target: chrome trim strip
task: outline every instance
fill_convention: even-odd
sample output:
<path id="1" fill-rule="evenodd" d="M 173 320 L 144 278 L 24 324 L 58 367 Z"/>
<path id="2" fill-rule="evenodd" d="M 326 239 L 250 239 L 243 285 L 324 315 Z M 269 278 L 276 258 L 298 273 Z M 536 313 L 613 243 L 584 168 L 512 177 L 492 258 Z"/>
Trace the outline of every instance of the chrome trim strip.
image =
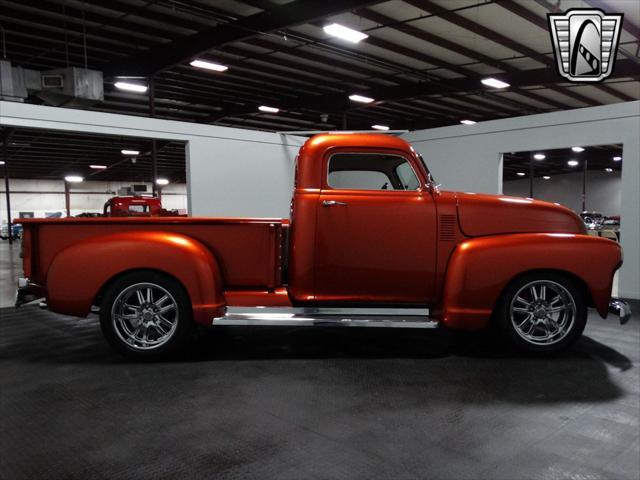
<path id="1" fill-rule="evenodd" d="M 627 323 L 631 317 L 631 308 L 627 302 L 621 299 L 611 298 L 609 305 L 609 313 L 612 313 L 619 317 L 620 324 L 623 325 Z"/>
<path id="2" fill-rule="evenodd" d="M 327 326 L 350 327 L 417 328 L 437 328 L 439 323 L 428 318 L 428 312 L 426 308 L 418 309 L 414 308 L 400 309 L 382 308 L 378 309 L 364 308 L 297 308 L 275 307 L 228 307 L 226 315 L 213 319 L 212 325 L 261 326 Z"/>

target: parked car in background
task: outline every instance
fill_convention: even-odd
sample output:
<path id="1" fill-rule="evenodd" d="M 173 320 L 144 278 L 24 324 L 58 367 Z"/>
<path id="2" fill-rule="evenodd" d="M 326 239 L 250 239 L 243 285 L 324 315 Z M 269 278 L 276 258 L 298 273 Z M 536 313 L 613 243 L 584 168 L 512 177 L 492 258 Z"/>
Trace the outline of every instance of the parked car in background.
<path id="1" fill-rule="evenodd" d="M 401 138 L 371 134 L 324 134 L 310 138 L 299 151 L 290 218 L 191 218 L 151 216 L 152 204 L 140 203 L 147 217 L 20 220 L 24 225 L 23 256 L 24 278 L 20 280 L 17 305 L 44 296 L 51 311 L 84 317 L 98 305 L 103 334 L 115 349 L 134 358 L 155 358 L 174 352 L 189 340 L 194 325 L 301 325 L 430 328 L 438 326 L 471 331 L 495 325 L 516 348 L 539 354 L 555 353 L 573 344 L 584 330 L 590 305 L 603 317 L 614 311 L 624 324 L 630 317 L 629 305 L 611 297 L 613 276 L 622 263 L 622 248 L 614 241 L 587 235 L 583 221 L 573 211 L 553 203 L 504 196 L 440 191 L 421 156 Z M 113 201 L 105 213 L 114 214 L 120 203 Z M 122 208 L 129 212 L 134 199 L 125 200 Z"/>
<path id="2" fill-rule="evenodd" d="M 12 237 L 14 239 L 20 239 L 22 235 L 23 229 L 22 225 L 17 223 L 13 223 L 11 227 Z M 0 239 L 5 240 L 9 240 L 9 228 L 7 223 L 0 225 Z"/>

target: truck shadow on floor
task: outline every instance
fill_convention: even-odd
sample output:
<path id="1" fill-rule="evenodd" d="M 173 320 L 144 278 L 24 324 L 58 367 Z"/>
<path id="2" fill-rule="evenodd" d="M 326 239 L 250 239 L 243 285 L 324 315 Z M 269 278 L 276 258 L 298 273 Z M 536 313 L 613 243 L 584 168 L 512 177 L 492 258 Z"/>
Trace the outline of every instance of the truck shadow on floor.
<path id="1" fill-rule="evenodd" d="M 583 336 L 571 349 L 545 359 L 515 351 L 507 346 L 502 338 L 493 332 L 459 332 L 444 330 L 380 329 L 351 329 L 326 327 L 304 328 L 274 327 L 218 327 L 203 332 L 190 350 L 180 357 L 191 361 L 296 358 L 407 358 L 424 359 L 456 356 L 483 359 L 500 359 L 515 358 L 545 361 L 557 361 L 577 359 L 587 357 L 596 357 L 608 364 L 621 370 L 627 370 L 633 366 L 631 360 L 620 352 L 587 336 Z"/>
<path id="2" fill-rule="evenodd" d="M 309 328 L 264 327 L 260 328 L 219 327 L 206 333 L 184 353 L 169 360 L 146 364 L 127 360 L 111 350 L 101 336 L 96 316 L 81 320 L 32 309 L 24 309 L 18 318 L 3 320 L 0 329 L 0 360 L 8 371 L 15 371 L 18 378 L 29 377 L 31 383 L 47 383 L 61 371 L 57 366 L 72 367 L 75 384 L 69 388 L 85 389 L 87 384 L 109 389 L 116 385 L 125 395 L 136 395 L 138 389 L 154 389 L 154 384 L 170 382 L 177 391 L 191 391 L 195 396 L 212 394 L 207 385 L 216 384 L 215 389 L 242 390 L 252 382 L 270 389 L 301 387 L 359 389 L 369 393 L 387 389 L 392 392 L 409 388 L 412 396 L 428 395 L 429 399 L 446 401 L 452 395 L 461 395 L 460 402 L 505 401 L 526 404 L 539 403 L 609 401 L 624 394 L 611 377 L 609 368 L 622 374 L 626 383 L 637 381 L 638 374 L 631 360 L 621 352 L 636 344 L 612 339 L 611 347 L 593 338 L 612 338 L 607 330 L 592 329 L 593 336 L 584 336 L 570 350 L 552 357 L 536 358 L 511 351 L 494 336 L 482 333 L 462 334 L 444 330 Z"/>

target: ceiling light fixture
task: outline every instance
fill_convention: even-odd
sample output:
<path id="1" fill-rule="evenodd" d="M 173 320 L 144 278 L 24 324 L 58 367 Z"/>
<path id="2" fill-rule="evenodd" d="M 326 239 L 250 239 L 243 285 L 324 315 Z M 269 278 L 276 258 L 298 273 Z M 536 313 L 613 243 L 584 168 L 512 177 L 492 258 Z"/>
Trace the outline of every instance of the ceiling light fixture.
<path id="1" fill-rule="evenodd" d="M 614 156 L 613 159 L 613 161 L 621 161 L 622 159 L 622 157 L 620 156 Z"/>
<path id="2" fill-rule="evenodd" d="M 136 150 L 129 150 L 123 149 L 122 151 L 121 149 L 121 154 L 126 155 L 139 155 L 140 153 L 140 151 Z"/>
<path id="3" fill-rule="evenodd" d="M 355 102 L 366 103 L 370 103 L 374 101 L 374 99 L 372 98 L 356 94 L 349 95 L 349 99 Z"/>
<path id="4" fill-rule="evenodd" d="M 69 176 L 65 176 L 64 179 L 66 182 L 73 183 L 79 183 L 83 181 L 84 180 L 83 177 L 74 175 L 67 175 Z"/>
<path id="5" fill-rule="evenodd" d="M 389 130 L 389 127 L 384 125 L 380 125 L 376 124 L 377 125 L 372 125 L 371 128 L 376 130 L 387 131 Z"/>
<path id="6" fill-rule="evenodd" d="M 570 160 L 566 163 L 570 166 L 573 167 L 578 166 L 579 162 L 575 160 Z"/>
<path id="7" fill-rule="evenodd" d="M 545 180 L 548 180 L 552 177 L 548 176 L 543 176 L 544 181 Z"/>
<path id="8" fill-rule="evenodd" d="M 492 77 L 488 77 L 481 80 L 481 83 L 487 86 L 500 89 L 509 87 L 511 85 L 505 82 L 504 82 Z"/>
<path id="9" fill-rule="evenodd" d="M 169 180 L 164 178 L 159 178 L 157 179 L 156 180 L 156 184 L 163 186 L 169 184 Z"/>
<path id="10" fill-rule="evenodd" d="M 575 146 L 571 148 L 573 152 L 579 153 L 584 151 L 585 149 L 582 147 Z"/>
<path id="11" fill-rule="evenodd" d="M 145 85 L 137 84 L 128 82 L 124 82 L 118 81 L 113 85 L 117 88 L 121 90 L 130 91 L 140 93 L 145 93 L 149 88 Z"/>
<path id="12" fill-rule="evenodd" d="M 221 72 L 228 70 L 227 66 L 219 64 L 198 59 L 197 59 L 190 62 L 190 65 L 194 67 L 199 68 Z"/>
<path id="13" fill-rule="evenodd" d="M 460 120 L 460 124 L 471 125 L 478 123 L 472 120 L 464 119 L 462 120 Z"/>
<path id="14" fill-rule="evenodd" d="M 103 169 L 107 169 L 107 166 L 105 165 L 90 165 L 89 167 L 92 169 L 103 170 Z"/>
<path id="15" fill-rule="evenodd" d="M 264 112 L 273 113 L 278 113 L 279 111 L 279 109 L 274 107 L 266 106 L 263 105 L 258 107 L 259 110 Z"/>
<path id="16" fill-rule="evenodd" d="M 614 171 L 613 170 L 612 168 L 605 168 L 605 171 L 610 173 Z"/>
<path id="17" fill-rule="evenodd" d="M 5 162 L 4 161 L 0 161 L 0 165 L 5 165 Z"/>
<path id="18" fill-rule="evenodd" d="M 526 175 L 525 172 L 517 172 L 517 175 L 520 176 L 524 176 Z"/>
<path id="19" fill-rule="evenodd" d="M 537 153 L 533 155 L 533 158 L 537 160 L 544 160 L 546 157 L 547 156 L 541 153 Z"/>
<path id="20" fill-rule="evenodd" d="M 359 31 L 349 28 L 343 25 L 336 23 L 324 26 L 323 29 L 326 33 L 332 36 L 343 39 L 352 43 L 358 43 L 362 40 L 366 39 L 368 35 Z"/>

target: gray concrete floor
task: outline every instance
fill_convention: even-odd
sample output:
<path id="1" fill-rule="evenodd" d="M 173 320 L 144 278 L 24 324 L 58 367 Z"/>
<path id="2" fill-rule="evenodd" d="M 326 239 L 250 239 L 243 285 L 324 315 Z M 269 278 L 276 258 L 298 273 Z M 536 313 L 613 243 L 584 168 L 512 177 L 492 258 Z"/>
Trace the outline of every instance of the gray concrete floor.
<path id="1" fill-rule="evenodd" d="M 458 335 L 445 331 L 298 329 L 289 328 L 245 329 L 219 327 L 200 340 L 188 353 L 172 361 L 152 364 L 132 364 L 112 352 L 102 340 L 96 316 L 80 320 L 28 306 L 17 311 L 8 307 L 0 310 L 0 479 L 176 478 L 335 479 L 607 479 L 640 479 L 640 319 L 637 314 L 626 327 L 591 313 L 585 335 L 572 350 L 556 357 L 541 359 L 517 355 L 484 335 Z M 1 292 L 12 290 L 15 272 L 2 249 Z"/>

